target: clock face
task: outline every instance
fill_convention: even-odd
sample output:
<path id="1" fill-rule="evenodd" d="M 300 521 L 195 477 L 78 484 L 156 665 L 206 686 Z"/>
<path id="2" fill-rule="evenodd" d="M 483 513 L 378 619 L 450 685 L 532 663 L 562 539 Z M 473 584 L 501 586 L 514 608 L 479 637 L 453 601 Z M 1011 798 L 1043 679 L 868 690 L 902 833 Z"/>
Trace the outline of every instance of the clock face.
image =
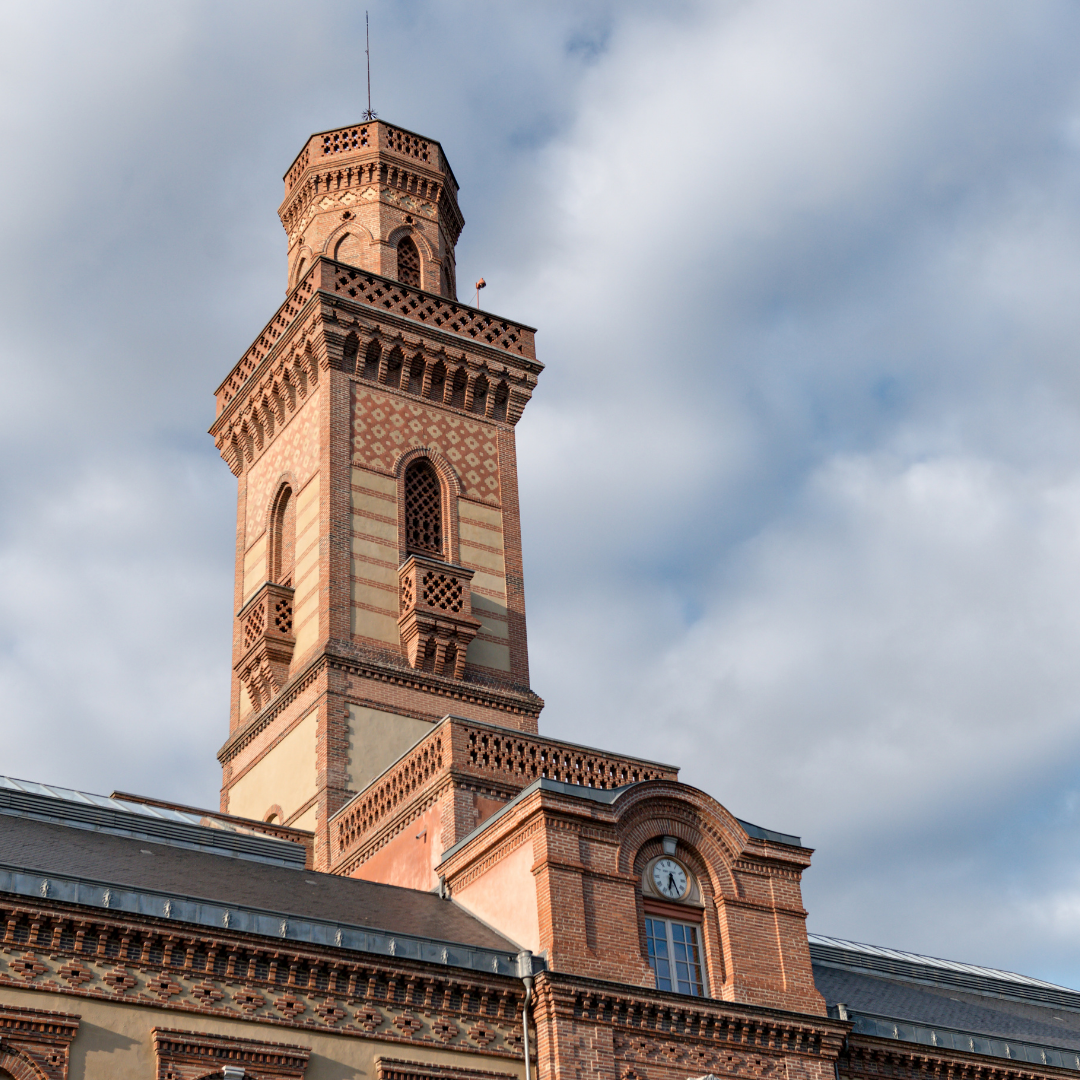
<path id="1" fill-rule="evenodd" d="M 654 884 L 660 894 L 671 899 L 682 899 L 687 889 L 687 876 L 685 871 L 679 863 L 669 858 L 662 858 L 653 867 L 652 875 Z"/>

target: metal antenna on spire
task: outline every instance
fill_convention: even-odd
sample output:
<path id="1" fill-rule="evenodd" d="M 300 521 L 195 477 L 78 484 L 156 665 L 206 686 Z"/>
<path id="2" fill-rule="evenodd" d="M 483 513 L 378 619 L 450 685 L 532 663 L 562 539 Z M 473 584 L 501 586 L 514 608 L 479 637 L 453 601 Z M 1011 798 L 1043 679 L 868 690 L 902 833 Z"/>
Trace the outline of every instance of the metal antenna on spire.
<path id="1" fill-rule="evenodd" d="M 377 117 L 371 106 L 371 72 L 370 49 L 370 37 L 369 14 L 365 10 L 366 49 L 367 67 L 367 78 L 368 106 L 362 117 L 365 121 L 375 120 Z"/>

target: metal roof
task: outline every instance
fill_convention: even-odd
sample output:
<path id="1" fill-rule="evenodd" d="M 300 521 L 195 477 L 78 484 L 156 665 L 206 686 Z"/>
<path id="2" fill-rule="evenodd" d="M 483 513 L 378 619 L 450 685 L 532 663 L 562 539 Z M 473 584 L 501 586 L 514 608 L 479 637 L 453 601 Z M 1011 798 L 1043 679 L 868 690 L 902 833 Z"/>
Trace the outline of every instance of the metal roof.
<path id="1" fill-rule="evenodd" d="M 0 815 L 26 817 L 81 829 L 141 839 L 244 859 L 302 868 L 306 860 L 306 850 L 303 845 L 261 834 L 237 824 L 174 809 L 156 806 L 60 787 L 0 776 Z"/>
<path id="2" fill-rule="evenodd" d="M 964 963 L 822 935 L 808 934 L 811 956 L 815 962 L 834 963 L 898 975 L 920 977 L 934 981 L 944 978 L 951 984 L 962 978 L 964 985 L 969 985 L 969 980 L 986 980 L 996 984 L 1005 984 L 1021 991 L 1025 988 L 1073 995 L 1080 1005 L 1080 993 L 1060 985 L 999 969 Z"/>

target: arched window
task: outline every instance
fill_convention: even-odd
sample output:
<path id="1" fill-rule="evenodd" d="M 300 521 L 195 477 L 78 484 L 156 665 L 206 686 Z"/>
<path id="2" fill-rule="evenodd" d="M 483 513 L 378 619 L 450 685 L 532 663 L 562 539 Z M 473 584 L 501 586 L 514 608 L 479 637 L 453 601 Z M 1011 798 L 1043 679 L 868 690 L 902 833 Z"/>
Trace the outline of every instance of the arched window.
<path id="1" fill-rule="evenodd" d="M 295 499 L 289 486 L 285 485 L 280 490 L 271 515 L 271 521 L 269 542 L 269 570 L 268 579 L 277 584 L 292 586 L 295 555 Z"/>
<path id="2" fill-rule="evenodd" d="M 405 493 L 406 545 L 408 553 L 443 557 L 442 489 L 439 478 L 430 461 L 422 458 L 410 464 L 406 470 L 404 483 Z"/>
<path id="3" fill-rule="evenodd" d="M 359 348 L 359 342 L 356 333 L 350 333 L 344 342 L 342 359 L 343 369 L 346 373 L 352 374 L 356 370 L 357 359 Z"/>
<path id="4" fill-rule="evenodd" d="M 419 288 L 421 284 L 419 252 L 411 237 L 405 236 L 399 242 L 397 246 L 397 254 L 398 280 L 403 284 Z"/>

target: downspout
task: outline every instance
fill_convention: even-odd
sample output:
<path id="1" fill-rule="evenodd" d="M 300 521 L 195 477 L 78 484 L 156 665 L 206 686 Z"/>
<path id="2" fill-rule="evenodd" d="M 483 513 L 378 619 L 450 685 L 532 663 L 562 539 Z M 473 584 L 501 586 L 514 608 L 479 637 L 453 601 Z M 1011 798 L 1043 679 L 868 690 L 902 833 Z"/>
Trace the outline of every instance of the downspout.
<path id="1" fill-rule="evenodd" d="M 534 980 L 532 970 L 532 952 L 525 950 L 517 955 L 518 969 L 525 987 L 523 1006 L 523 1044 L 525 1064 L 525 1080 L 531 1080 L 530 1048 L 529 1043 L 529 1008 L 533 993 Z"/>

